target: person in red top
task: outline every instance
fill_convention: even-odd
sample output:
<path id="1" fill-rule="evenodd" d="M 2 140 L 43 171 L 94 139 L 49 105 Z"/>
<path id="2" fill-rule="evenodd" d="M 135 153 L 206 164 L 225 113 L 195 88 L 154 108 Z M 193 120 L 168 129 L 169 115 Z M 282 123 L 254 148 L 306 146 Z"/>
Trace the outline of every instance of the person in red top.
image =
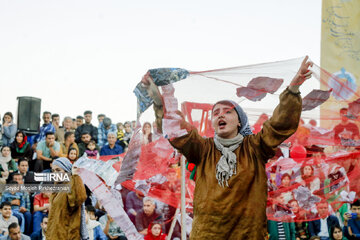
<path id="1" fill-rule="evenodd" d="M 348 109 L 346 108 L 341 108 L 340 111 L 341 122 L 333 128 L 334 134 L 334 140 L 336 144 L 340 144 L 341 143 L 341 139 L 354 139 L 359 138 L 359 130 L 356 124 L 350 122 L 348 116 L 347 118 Z"/>
<path id="2" fill-rule="evenodd" d="M 167 236 L 167 235 L 162 233 L 162 227 L 160 223 L 154 222 L 149 224 L 148 231 L 147 235 L 144 238 L 144 240 L 166 240 Z"/>
<path id="3" fill-rule="evenodd" d="M 49 199 L 51 195 L 51 193 L 46 192 L 42 192 L 42 193 L 35 195 L 33 205 L 34 205 L 33 222 L 33 232 L 36 232 L 40 230 L 41 228 L 41 224 L 42 220 L 48 213 L 50 205 L 49 203 Z"/>

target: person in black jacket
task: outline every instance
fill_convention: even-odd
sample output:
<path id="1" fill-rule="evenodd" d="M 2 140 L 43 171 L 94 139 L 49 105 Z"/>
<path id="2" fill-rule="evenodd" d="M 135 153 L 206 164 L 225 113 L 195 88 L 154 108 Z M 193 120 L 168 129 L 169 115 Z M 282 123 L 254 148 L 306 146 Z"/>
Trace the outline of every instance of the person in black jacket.
<path id="1" fill-rule="evenodd" d="M 48 217 L 46 216 L 42 219 L 41 226 L 41 230 L 37 231 L 38 232 L 33 232 L 30 237 L 31 237 L 31 240 L 42 240 L 44 235 L 45 235 L 47 227 L 48 219 Z"/>
<path id="2" fill-rule="evenodd" d="M 84 114 L 85 123 L 78 127 L 76 130 L 75 134 L 76 142 L 79 143 L 81 142 L 81 137 L 82 133 L 87 132 L 89 132 L 91 136 L 91 139 L 95 141 L 97 144 L 98 132 L 98 128 L 94 126 L 91 124 L 92 116 L 92 112 L 90 111 L 85 111 Z"/>
<path id="3" fill-rule="evenodd" d="M 320 219 L 313 221 L 309 222 L 309 231 L 311 236 L 319 236 L 325 238 L 329 238 L 330 236 L 330 231 L 331 227 L 335 225 L 339 225 L 339 221 L 338 221 L 337 217 L 333 216 L 334 215 L 329 215 L 329 207 L 327 202 L 326 201 L 322 201 L 318 203 L 316 207 L 317 207 L 318 215 L 316 216 Z"/>
<path id="4" fill-rule="evenodd" d="M 27 140 L 27 136 L 26 135 L 23 131 L 19 130 L 16 134 L 15 136 L 15 140 L 11 143 L 10 147 L 11 151 L 11 156 L 17 163 L 19 158 L 24 158 L 32 159 L 33 152 L 31 148 L 30 144 Z"/>
<path id="5" fill-rule="evenodd" d="M 11 173 L 8 178 L 8 183 L 13 180 L 13 175 L 16 174 L 20 174 L 23 176 L 23 180 L 25 184 L 37 183 L 34 180 L 34 172 L 30 171 L 29 170 L 29 162 L 27 158 L 20 158 L 18 161 L 18 170 L 14 172 Z"/>

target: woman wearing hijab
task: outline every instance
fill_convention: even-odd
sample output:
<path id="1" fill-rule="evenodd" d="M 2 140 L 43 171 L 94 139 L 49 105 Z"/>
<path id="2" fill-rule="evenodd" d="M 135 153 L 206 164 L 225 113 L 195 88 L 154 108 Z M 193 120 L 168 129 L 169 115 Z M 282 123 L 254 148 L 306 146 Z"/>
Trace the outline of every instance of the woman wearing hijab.
<path id="1" fill-rule="evenodd" d="M 3 183 L 6 181 L 10 173 L 14 172 L 18 170 L 16 163 L 11 157 L 11 151 L 9 146 L 4 146 L 1 148 L 0 161 L 0 182 Z"/>
<path id="2" fill-rule="evenodd" d="M 306 57 L 303 61 L 298 72 L 293 79 L 291 83 L 280 96 L 280 103 L 275 109 L 271 118 L 265 122 L 261 131 L 257 134 L 252 134 L 246 114 L 237 103 L 227 100 L 217 102 L 213 107 L 211 119 L 215 132 L 214 138 L 204 138 L 188 123 L 183 118 L 180 122 L 180 127 L 187 130 L 188 134 L 169 140 L 173 147 L 177 149 L 186 157 L 187 161 L 196 165 L 196 185 L 194 195 L 194 217 L 190 240 L 217 239 L 227 239 L 231 240 L 244 239 L 254 240 L 263 239 L 267 235 L 266 223 L 267 179 L 265 168 L 266 162 L 275 155 L 277 147 L 290 136 L 295 133 L 298 126 L 302 107 L 302 100 L 300 96 L 299 87 L 306 79 L 310 78 L 312 72 L 308 69 L 312 64 Z M 155 85 L 147 73 L 141 82 L 148 87 L 149 95 L 154 97 L 154 108 L 157 121 L 163 116 L 162 101 L 159 96 Z"/>
<path id="3" fill-rule="evenodd" d="M 149 224 L 148 231 L 147 235 L 144 238 L 144 240 L 166 240 L 167 236 L 167 235 L 162 233 L 162 225 L 160 223 L 154 222 Z"/>
<path id="4" fill-rule="evenodd" d="M 11 150 L 11 156 L 17 163 L 18 159 L 23 158 L 32 159 L 32 155 L 33 153 L 31 149 L 30 143 L 27 141 L 27 137 L 25 133 L 23 131 L 19 130 L 16 134 L 15 136 L 15 140 L 12 142 L 10 146 Z"/>
<path id="5" fill-rule="evenodd" d="M 14 140 L 16 132 L 17 129 L 16 124 L 13 123 L 13 116 L 11 112 L 6 112 L 4 115 L 3 119 L 3 123 L 1 131 L 2 135 L 2 138 L 3 146 L 10 146 L 10 145 Z"/>
<path id="6" fill-rule="evenodd" d="M 72 167 L 71 162 L 66 158 L 62 157 L 53 161 L 52 166 L 52 171 L 56 173 L 71 173 L 70 181 L 71 191 L 70 193 L 64 192 L 53 192 L 50 199 L 50 207 L 48 223 L 46 234 L 46 239 L 88 239 L 85 220 L 85 212 L 84 203 L 87 197 L 84 185 L 80 177 L 77 173 L 77 169 Z M 55 184 L 59 184 L 62 182 L 58 182 Z"/>

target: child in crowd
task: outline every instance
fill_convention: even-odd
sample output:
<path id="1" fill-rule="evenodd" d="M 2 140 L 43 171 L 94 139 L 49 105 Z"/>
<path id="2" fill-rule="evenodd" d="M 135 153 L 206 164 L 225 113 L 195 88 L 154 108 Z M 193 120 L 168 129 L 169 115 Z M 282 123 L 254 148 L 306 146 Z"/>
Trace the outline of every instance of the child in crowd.
<path id="1" fill-rule="evenodd" d="M 68 152 L 68 156 L 67 157 L 70 161 L 73 165 L 74 163 L 78 158 L 78 152 L 76 148 L 70 148 Z"/>
<path id="2" fill-rule="evenodd" d="M 351 213 L 345 213 L 344 216 L 344 235 L 350 239 L 360 239 L 360 199 L 357 200 L 351 204 L 351 209 L 350 207 Z"/>
<path id="3" fill-rule="evenodd" d="M 92 140 L 88 143 L 87 148 L 85 151 L 86 155 L 89 157 L 98 157 L 99 155 L 99 153 L 97 149 L 96 148 L 96 142 L 93 140 Z"/>
<path id="4" fill-rule="evenodd" d="M 151 223 L 148 228 L 148 233 L 144 238 L 144 240 L 166 240 L 167 236 L 167 235 L 162 233 L 162 227 L 160 223 L 153 222 L 155 223 Z"/>
<path id="5" fill-rule="evenodd" d="M 93 218 L 95 218 L 95 209 L 92 205 L 88 205 L 87 207 L 86 205 L 85 218 L 86 226 L 90 239 L 97 240 L 107 240 L 107 238 L 102 229 L 101 228 L 101 224 Z"/>

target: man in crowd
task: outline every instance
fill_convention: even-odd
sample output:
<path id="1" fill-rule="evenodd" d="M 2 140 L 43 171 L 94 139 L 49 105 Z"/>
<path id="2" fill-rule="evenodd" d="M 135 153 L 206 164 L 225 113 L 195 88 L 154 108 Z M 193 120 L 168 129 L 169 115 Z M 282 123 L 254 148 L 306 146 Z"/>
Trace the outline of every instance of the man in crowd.
<path id="1" fill-rule="evenodd" d="M 117 133 L 117 128 L 115 124 L 112 124 L 111 118 L 105 117 L 102 122 L 100 122 L 98 130 L 98 143 L 99 147 L 102 147 L 108 143 L 107 138 L 108 133 L 110 132 Z"/>
<path id="2" fill-rule="evenodd" d="M 82 124 L 83 126 L 84 121 L 84 117 L 79 115 L 79 116 L 76 117 L 76 124 L 77 128 L 81 126 Z"/>
<path id="3" fill-rule="evenodd" d="M 155 208 L 156 208 L 155 201 L 149 197 L 145 197 L 143 200 L 143 209 L 137 212 L 137 214 L 135 220 L 135 225 L 139 233 L 143 235 L 147 235 L 148 232 L 148 228 L 149 224 L 156 220 L 157 221 L 162 220 L 160 215 L 156 213 Z"/>
<path id="4" fill-rule="evenodd" d="M 51 115 L 51 123 L 55 128 L 56 131 L 60 126 L 60 118 L 59 114 L 55 113 Z"/>
<path id="5" fill-rule="evenodd" d="M 101 228 L 104 233 L 108 238 L 108 239 L 123 240 L 127 240 L 127 239 L 124 233 L 118 225 L 109 214 L 106 213 L 106 214 L 100 217 L 99 221 L 101 225 Z"/>
<path id="6" fill-rule="evenodd" d="M 92 112 L 90 111 L 85 111 L 84 114 L 85 124 L 82 125 L 77 128 L 75 134 L 77 144 L 81 142 L 81 136 L 83 132 L 89 132 L 92 138 L 96 143 L 97 141 L 98 135 L 98 131 L 97 127 L 96 127 L 91 124 L 92 116 Z"/>
<path id="7" fill-rule="evenodd" d="M 37 231 L 32 233 L 31 236 L 31 240 L 43 240 L 45 236 L 46 231 L 48 222 L 48 218 L 46 215 L 42 220 L 41 224 L 39 225 L 41 225 L 41 229 Z"/>
<path id="8" fill-rule="evenodd" d="M 47 132 L 46 135 L 46 139 L 38 143 L 36 150 L 37 155 L 37 159 L 35 165 L 35 172 L 42 172 L 42 171 L 47 169 L 51 169 L 50 165 L 53 160 L 54 159 L 58 157 L 60 152 L 60 145 L 59 143 L 55 141 L 55 136 L 53 132 Z"/>
<path id="9" fill-rule="evenodd" d="M 360 201 L 359 199 L 357 200 L 351 204 L 351 213 L 345 213 L 344 216 L 344 226 L 343 231 L 345 236 L 349 239 L 360 239 Z"/>
<path id="10" fill-rule="evenodd" d="M 55 136 L 55 140 L 59 142 L 59 143 L 63 143 L 64 141 L 64 137 L 66 132 L 73 132 L 72 128 L 72 121 L 71 117 L 67 116 L 68 117 L 65 117 L 63 121 L 63 125 L 62 127 L 58 127 L 56 130 Z"/>
<path id="11" fill-rule="evenodd" d="M 33 223 L 33 232 L 37 232 L 39 231 L 41 227 L 41 223 L 43 219 L 43 218 L 47 216 L 50 208 L 50 204 L 49 202 L 51 194 L 51 192 L 42 192 L 36 195 L 35 195 L 33 203 L 34 204 Z"/>
<path id="12" fill-rule="evenodd" d="M 47 111 L 45 111 L 44 113 L 43 111 L 43 116 L 42 116 L 44 124 L 40 127 L 40 132 L 37 138 L 37 142 L 39 142 L 45 140 L 46 134 L 47 132 L 51 132 L 55 133 L 55 127 L 51 124 L 50 120 L 51 116 L 51 113 Z"/>
<path id="13" fill-rule="evenodd" d="M 8 236 L 3 236 L 5 237 L 0 238 L 0 240 L 31 240 L 30 237 L 27 236 L 21 233 L 19 224 L 17 223 L 11 223 L 8 228 L 8 232 L 9 232 Z"/>
<path id="14" fill-rule="evenodd" d="M 318 203 L 317 203 L 316 207 L 318 212 L 316 218 L 321 218 L 318 220 L 312 221 L 308 223 L 309 225 L 309 231 L 311 236 L 317 236 L 321 237 L 322 240 L 329 239 L 330 239 L 329 232 L 330 232 L 330 228 L 335 225 L 339 225 L 339 222 L 336 216 L 329 215 L 329 209 L 328 202 L 326 201 L 322 201 Z"/>
<path id="15" fill-rule="evenodd" d="M 18 161 L 18 170 L 15 172 L 11 173 L 8 179 L 8 181 L 10 181 L 14 178 L 12 176 L 17 173 L 17 174 L 21 174 L 22 177 L 25 184 L 30 184 L 34 182 L 34 173 L 31 171 L 27 171 L 29 170 L 29 166 L 28 159 L 26 158 L 20 158 Z"/>
<path id="16" fill-rule="evenodd" d="M 340 144 L 341 143 L 341 139 L 354 139 L 355 137 L 359 138 L 359 130 L 356 124 L 352 123 L 349 119 L 347 115 L 348 113 L 348 109 L 346 108 L 341 108 L 340 111 L 341 122 L 333 128 L 334 134 L 334 140 L 336 144 Z"/>
<path id="17" fill-rule="evenodd" d="M 84 153 L 87 148 L 87 146 L 90 142 L 92 139 L 92 138 L 89 132 L 83 132 L 81 135 L 81 141 L 78 145 L 79 151 L 79 156 L 81 157 Z M 100 150 L 100 149 L 98 145 L 96 143 L 96 148 L 99 152 Z"/>
<path id="18" fill-rule="evenodd" d="M 14 223 L 18 223 L 18 219 L 16 217 L 12 215 L 11 204 L 10 202 L 2 202 L 0 206 L 0 213 L 1 211 L 0 220 L 0 236 L 4 236 L 8 235 L 8 228 L 10 224 Z"/>
<path id="19" fill-rule="evenodd" d="M 98 114 L 97 118 L 99 123 L 98 125 L 100 128 L 100 125 L 103 121 L 106 116 L 104 115 L 106 114 Z"/>
<path id="20" fill-rule="evenodd" d="M 117 139 L 116 137 L 116 133 L 112 132 L 109 132 L 107 136 L 108 143 L 109 144 L 102 147 L 104 148 L 101 148 L 100 155 L 100 156 L 113 155 L 118 155 L 122 153 L 123 153 L 123 149 L 120 145 L 116 144 Z"/>
<path id="21" fill-rule="evenodd" d="M 25 206 L 20 206 L 19 211 L 19 212 L 23 214 L 25 221 L 25 229 L 24 233 L 26 234 L 30 234 L 31 232 L 31 224 L 32 220 L 31 207 L 31 202 L 29 193 L 26 191 L 21 191 L 22 195 L 23 195 L 24 205 Z M 12 181 L 15 182 L 16 182 L 20 185 L 24 184 L 24 182 L 22 174 L 18 173 L 15 173 L 12 177 Z"/>
<path id="22" fill-rule="evenodd" d="M 127 194 L 126 199 L 126 203 L 127 213 L 130 219 L 134 224 L 135 222 L 135 218 L 137 214 L 137 212 L 141 210 L 143 206 L 143 201 L 144 195 L 141 191 L 135 190 L 137 191 L 132 191 Z"/>

